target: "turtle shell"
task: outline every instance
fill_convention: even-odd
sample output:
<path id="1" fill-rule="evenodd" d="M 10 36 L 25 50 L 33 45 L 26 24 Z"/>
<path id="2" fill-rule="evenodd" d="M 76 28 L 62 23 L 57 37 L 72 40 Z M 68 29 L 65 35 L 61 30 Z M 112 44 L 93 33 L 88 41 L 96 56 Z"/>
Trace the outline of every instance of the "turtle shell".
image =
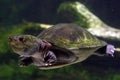
<path id="1" fill-rule="evenodd" d="M 106 43 L 105 42 L 100 40 L 94 36 L 85 29 L 84 29 L 79 26 L 74 24 L 69 24 L 66 23 L 62 24 L 58 24 L 50 28 L 45 30 L 42 32 L 41 33 L 38 37 L 43 40 L 46 40 L 54 45 L 52 49 L 50 49 L 54 51 L 58 58 L 59 56 L 60 60 L 66 61 L 66 62 L 64 65 L 63 63 L 54 65 L 55 66 L 49 66 L 49 68 L 47 69 L 55 68 L 71 64 L 83 61 L 84 60 L 94 53 L 96 50 L 106 45 Z M 46 69 L 46 67 L 41 67 L 41 69 Z"/>
<path id="2" fill-rule="evenodd" d="M 74 24 L 58 24 L 50 28 L 45 30 L 38 36 L 39 38 L 44 40 L 44 39 L 55 44 L 56 45 L 63 48 L 84 48 L 89 47 L 87 48 L 92 47 L 104 46 L 106 43 L 100 40 L 94 36 L 85 29 L 81 28 L 81 27 Z"/>

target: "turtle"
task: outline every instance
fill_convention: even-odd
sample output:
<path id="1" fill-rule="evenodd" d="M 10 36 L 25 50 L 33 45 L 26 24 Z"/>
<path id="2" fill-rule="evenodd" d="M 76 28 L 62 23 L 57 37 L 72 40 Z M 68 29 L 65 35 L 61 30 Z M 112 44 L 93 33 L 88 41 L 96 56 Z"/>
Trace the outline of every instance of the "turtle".
<path id="1" fill-rule="evenodd" d="M 93 35 L 85 29 L 75 24 L 71 23 L 61 23 L 54 25 L 54 26 L 44 30 L 37 36 L 29 35 L 22 35 L 10 36 L 9 38 L 9 42 L 14 52 L 20 55 L 20 58 L 21 66 L 27 66 L 31 64 L 32 64 L 39 67 L 41 69 L 47 70 L 48 69 L 53 69 L 62 67 L 80 62 L 81 62 L 85 60 L 92 55 L 96 53 L 100 55 L 106 55 L 105 54 L 113 56 L 114 50 L 115 50 L 114 46 L 104 41 L 99 39 Z M 102 51 L 102 54 L 101 53 Z"/>

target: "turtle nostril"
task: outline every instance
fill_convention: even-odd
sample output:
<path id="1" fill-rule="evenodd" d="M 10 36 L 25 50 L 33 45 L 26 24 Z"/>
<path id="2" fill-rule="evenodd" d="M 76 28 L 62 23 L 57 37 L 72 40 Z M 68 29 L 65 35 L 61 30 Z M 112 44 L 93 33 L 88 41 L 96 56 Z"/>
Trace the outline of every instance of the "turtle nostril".
<path id="1" fill-rule="evenodd" d="M 8 38 L 10 42 L 11 41 L 14 39 L 11 37 Z"/>

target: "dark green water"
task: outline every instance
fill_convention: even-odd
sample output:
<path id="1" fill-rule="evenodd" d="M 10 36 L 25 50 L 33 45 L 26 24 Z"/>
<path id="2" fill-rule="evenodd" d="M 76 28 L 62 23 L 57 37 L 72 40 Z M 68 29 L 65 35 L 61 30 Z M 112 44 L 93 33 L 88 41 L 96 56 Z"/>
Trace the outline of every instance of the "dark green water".
<path id="1" fill-rule="evenodd" d="M 36 35 L 43 29 L 39 29 L 39 27 L 38 23 L 51 23 L 51 24 L 55 23 L 59 23 L 59 20 L 57 14 L 57 9 L 59 5 L 61 2 L 65 2 L 67 0 L 62 0 L 58 1 L 52 0 L 49 1 L 45 0 L 41 1 L 27 0 L 1 0 L 0 3 L 0 80 L 48 80 L 120 80 L 120 57 L 119 52 L 114 58 L 110 57 L 102 57 L 92 56 L 83 62 L 79 63 L 69 66 L 58 69 L 52 70 L 39 70 L 37 67 L 33 66 L 23 67 L 19 67 L 18 60 L 18 55 L 13 52 L 12 51 L 8 43 L 8 38 L 10 35 L 23 34 L 31 34 Z M 93 0 L 88 0 L 90 1 L 84 0 L 86 1 L 81 1 L 85 4 L 89 7 L 90 7 L 92 11 L 108 24 L 114 27 L 118 27 L 119 28 L 120 19 L 119 14 L 120 13 L 118 9 L 120 6 L 116 3 L 120 3 L 118 1 L 111 0 L 107 1 L 101 0 L 99 6 L 101 6 L 102 7 L 96 7 L 98 3 L 97 1 Z M 120 46 L 118 41 L 113 41 L 108 39 L 104 39 L 108 42 L 114 44 L 114 45 L 119 47 Z M 105 6 L 105 10 L 102 6 L 102 5 Z"/>

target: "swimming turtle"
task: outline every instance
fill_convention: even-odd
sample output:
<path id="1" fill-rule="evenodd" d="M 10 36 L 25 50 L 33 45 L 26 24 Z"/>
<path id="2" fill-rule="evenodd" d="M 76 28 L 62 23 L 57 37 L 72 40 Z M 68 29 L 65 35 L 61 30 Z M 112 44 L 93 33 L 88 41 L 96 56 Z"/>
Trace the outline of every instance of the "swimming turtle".
<path id="1" fill-rule="evenodd" d="M 114 46 L 112 45 L 107 44 L 107 43 L 101 40 L 100 40 L 94 36 L 85 29 L 80 27 L 80 26 L 74 24 L 62 23 L 54 26 L 45 30 L 38 35 L 37 37 L 30 35 L 23 35 L 13 36 L 9 37 L 9 41 L 13 51 L 20 55 L 21 59 L 20 58 L 21 64 L 21 65 L 26 66 L 30 64 L 32 64 L 39 67 L 41 69 L 50 69 L 59 68 L 65 66 L 83 61 L 93 54 L 102 51 L 105 53 L 109 54 L 113 56 L 114 50 Z M 105 48 L 104 49 L 104 50 L 101 49 Z"/>

